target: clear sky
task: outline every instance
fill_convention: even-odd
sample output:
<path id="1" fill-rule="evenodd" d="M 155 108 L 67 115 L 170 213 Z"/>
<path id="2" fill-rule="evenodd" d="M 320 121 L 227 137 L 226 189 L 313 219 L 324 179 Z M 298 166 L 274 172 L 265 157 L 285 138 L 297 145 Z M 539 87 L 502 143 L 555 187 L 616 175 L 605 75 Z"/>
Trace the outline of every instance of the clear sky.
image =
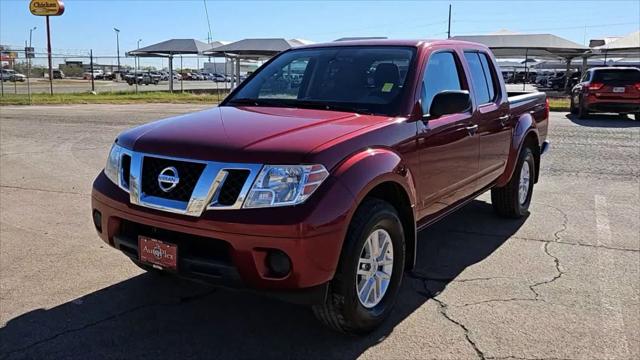
<path id="1" fill-rule="evenodd" d="M 220 1 L 206 0 L 214 39 L 232 41 L 250 37 L 271 37 L 300 38 L 320 42 L 348 36 L 385 36 L 391 38 L 446 38 L 448 4 L 453 4 L 451 35 L 485 34 L 503 29 L 526 33 L 552 33 L 582 44 L 593 38 L 628 34 L 640 28 L 640 1 L 560 1 L 378 1 Z M 203 0 L 180 0 L 166 1 L 144 0 L 64 0 L 66 10 L 63 16 L 52 18 L 52 41 L 54 50 L 65 53 L 86 52 L 92 48 L 95 54 L 116 55 L 116 41 L 113 27 L 119 28 L 121 53 L 135 48 L 138 39 L 142 39 L 141 47 L 172 38 L 195 38 L 206 41 L 208 29 Z M 29 35 L 29 28 L 35 26 L 33 44 L 38 50 L 46 47 L 45 18 L 31 15 L 28 9 L 29 0 L 0 0 L 0 44 L 23 47 Z"/>

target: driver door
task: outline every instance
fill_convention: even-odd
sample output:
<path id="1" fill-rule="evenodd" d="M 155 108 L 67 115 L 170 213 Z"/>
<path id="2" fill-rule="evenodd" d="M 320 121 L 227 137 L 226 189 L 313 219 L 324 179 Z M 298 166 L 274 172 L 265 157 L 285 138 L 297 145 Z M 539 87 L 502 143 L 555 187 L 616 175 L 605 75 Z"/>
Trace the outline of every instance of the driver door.
<path id="1" fill-rule="evenodd" d="M 419 218 L 432 217 L 459 201 L 473 194 L 478 170 L 479 140 L 476 134 L 477 125 L 473 123 L 471 108 L 468 112 L 447 115 L 418 123 L 418 147 L 420 155 L 420 174 L 417 185 L 421 200 Z M 423 113 L 427 114 L 433 98 L 438 93 L 445 90 L 468 90 L 468 83 L 464 75 L 464 71 L 457 53 L 452 50 L 440 50 L 430 54 L 423 77 L 421 100 Z"/>

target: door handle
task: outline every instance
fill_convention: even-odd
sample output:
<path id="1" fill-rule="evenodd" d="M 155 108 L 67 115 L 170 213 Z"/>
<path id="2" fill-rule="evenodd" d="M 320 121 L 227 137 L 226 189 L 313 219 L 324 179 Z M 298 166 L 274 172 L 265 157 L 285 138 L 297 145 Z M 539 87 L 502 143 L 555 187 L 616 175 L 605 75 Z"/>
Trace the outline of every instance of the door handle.
<path id="1" fill-rule="evenodd" d="M 503 115 L 505 116 L 501 116 L 497 119 L 499 119 L 502 126 L 505 126 L 507 122 L 510 118 L 510 115 Z"/>
<path id="2" fill-rule="evenodd" d="M 475 124 L 474 125 L 466 127 L 467 130 L 470 136 L 473 136 L 476 132 L 478 128 L 478 126 L 479 125 Z"/>

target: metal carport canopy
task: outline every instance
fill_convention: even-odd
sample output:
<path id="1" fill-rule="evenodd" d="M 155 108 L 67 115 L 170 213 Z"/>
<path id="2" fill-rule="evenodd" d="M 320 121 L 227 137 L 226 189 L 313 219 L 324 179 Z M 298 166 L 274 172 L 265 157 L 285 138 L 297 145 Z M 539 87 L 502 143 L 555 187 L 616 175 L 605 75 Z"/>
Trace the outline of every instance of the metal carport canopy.
<path id="1" fill-rule="evenodd" d="M 219 44 L 223 44 L 220 42 L 213 42 L 211 45 L 195 39 L 172 39 L 127 52 L 127 56 L 148 57 L 169 57 L 169 70 L 171 74 L 169 78 L 169 87 L 170 91 L 173 91 L 173 55 L 197 55 L 202 54 L 205 50 L 209 50 L 213 47 Z"/>
<path id="2" fill-rule="evenodd" d="M 233 56 L 245 58 L 264 58 L 271 57 L 290 48 L 304 45 L 305 44 L 295 39 L 289 40 L 282 38 L 250 38 L 241 40 L 208 50 L 203 52 L 204 55 L 220 55 Z"/>
<path id="3" fill-rule="evenodd" d="M 637 31 L 621 38 L 604 45 L 596 47 L 593 50 L 594 54 L 599 54 L 603 53 L 615 56 L 636 57 L 640 57 L 640 31 Z"/>
<path id="4" fill-rule="evenodd" d="M 586 46 L 582 45 L 551 34 L 500 34 L 496 35 L 480 35 L 456 36 L 452 39 L 474 42 L 483 44 L 490 48 L 496 57 L 527 57 L 529 56 L 539 58 L 565 58 L 569 59 L 582 55 L 590 49 Z"/>
<path id="5" fill-rule="evenodd" d="M 235 75 L 232 79 L 232 87 L 238 86 L 240 75 L 240 59 L 255 60 L 259 60 L 272 57 L 283 51 L 299 46 L 305 45 L 305 43 L 296 39 L 287 40 L 283 38 L 250 38 L 241 40 L 209 50 L 205 51 L 203 55 L 218 56 L 222 55 L 234 59 L 235 65 L 233 72 Z"/>

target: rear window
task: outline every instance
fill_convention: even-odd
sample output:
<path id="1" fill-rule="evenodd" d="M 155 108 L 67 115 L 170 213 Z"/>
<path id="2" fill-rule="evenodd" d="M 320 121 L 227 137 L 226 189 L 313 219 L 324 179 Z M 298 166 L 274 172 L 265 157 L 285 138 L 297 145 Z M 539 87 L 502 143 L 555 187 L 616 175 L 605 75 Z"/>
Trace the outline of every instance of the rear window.
<path id="1" fill-rule="evenodd" d="M 612 69 L 610 70 L 595 70 L 592 81 L 594 82 L 622 84 L 634 84 L 640 82 L 640 70 L 628 69 Z"/>

